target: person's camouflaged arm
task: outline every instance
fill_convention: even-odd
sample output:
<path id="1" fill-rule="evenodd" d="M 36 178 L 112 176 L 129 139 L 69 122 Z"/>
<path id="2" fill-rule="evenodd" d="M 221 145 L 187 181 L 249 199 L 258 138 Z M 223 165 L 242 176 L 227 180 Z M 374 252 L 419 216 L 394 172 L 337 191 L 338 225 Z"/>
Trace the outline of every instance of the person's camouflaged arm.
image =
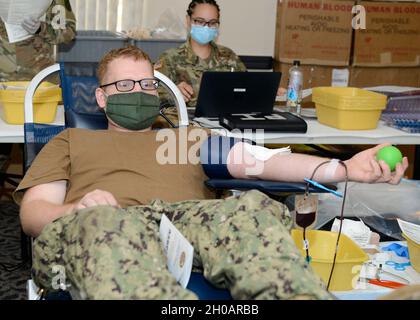
<path id="1" fill-rule="evenodd" d="M 239 57 L 235 54 L 234 57 L 236 61 L 237 65 L 237 70 L 234 71 L 240 71 L 244 72 L 248 70 L 247 69 L 245 65 Z"/>
<path id="2" fill-rule="evenodd" d="M 47 42 L 54 44 L 56 44 L 68 42 L 74 39 L 76 30 L 76 19 L 71 7 L 69 0 L 53 0 L 52 4 L 48 9 L 46 13 L 46 17 L 45 22 L 41 22 L 40 30 L 38 34 L 41 37 Z M 62 23 L 61 18 L 65 18 L 65 24 L 63 29 Z"/>
<path id="3" fill-rule="evenodd" d="M 159 58 L 154 65 L 154 69 L 165 75 L 177 85 L 177 81 L 176 77 L 175 68 L 173 64 L 173 60 L 168 56 L 167 52 L 164 52 Z M 172 99 L 166 88 L 160 87 L 158 90 L 159 96 L 162 102 L 163 101 L 171 101 Z"/>
<path id="4" fill-rule="evenodd" d="M 4 23 L 0 22 L 0 81 L 8 81 L 7 73 L 12 73 L 16 71 L 16 56 L 14 46 L 8 43 L 6 32 L 5 28 Z"/>

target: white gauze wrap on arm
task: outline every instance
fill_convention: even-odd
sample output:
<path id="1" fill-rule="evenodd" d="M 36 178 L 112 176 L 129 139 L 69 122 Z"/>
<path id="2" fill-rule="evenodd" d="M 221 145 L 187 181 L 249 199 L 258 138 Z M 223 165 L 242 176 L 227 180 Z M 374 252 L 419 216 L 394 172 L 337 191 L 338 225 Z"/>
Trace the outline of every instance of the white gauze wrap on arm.
<path id="1" fill-rule="evenodd" d="M 265 147 L 254 145 L 252 145 L 248 143 L 244 143 L 245 149 L 248 153 L 249 153 L 256 159 L 264 162 L 268 160 L 272 157 L 277 154 L 291 154 L 291 152 L 290 147 L 281 148 L 275 149 L 270 149 Z"/>

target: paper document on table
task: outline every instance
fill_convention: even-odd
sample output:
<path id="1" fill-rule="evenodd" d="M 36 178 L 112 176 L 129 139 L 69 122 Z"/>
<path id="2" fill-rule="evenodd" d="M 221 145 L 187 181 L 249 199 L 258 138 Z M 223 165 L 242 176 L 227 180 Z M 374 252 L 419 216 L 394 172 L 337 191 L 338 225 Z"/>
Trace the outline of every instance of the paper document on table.
<path id="1" fill-rule="evenodd" d="M 192 269 L 194 248 L 175 226 L 171 222 L 165 215 L 162 215 L 160 226 L 160 239 L 161 239 L 164 252 L 167 258 L 167 265 L 170 272 L 181 285 L 185 289 L 189 281 Z"/>
<path id="2" fill-rule="evenodd" d="M 53 0 L 0 0 L 0 16 L 4 22 L 15 25 L 20 25 L 26 18 L 31 17 L 38 19 L 43 15 L 51 4 Z"/>
<path id="3" fill-rule="evenodd" d="M 400 219 L 397 219 L 399 225 L 403 233 L 410 239 L 416 243 L 420 245 L 420 225 L 418 225 L 404 221 Z"/>
<path id="4" fill-rule="evenodd" d="M 369 244 L 372 232 L 370 230 L 363 222 L 362 220 L 358 221 L 354 221 L 349 219 L 344 219 L 342 222 L 342 233 L 350 238 L 361 247 L 363 247 Z M 340 224 L 340 220 L 336 218 L 331 228 L 331 232 L 339 232 Z"/>
<path id="5" fill-rule="evenodd" d="M 4 22 L 8 38 L 8 43 L 13 43 L 25 40 L 33 36 L 33 35 L 29 33 L 20 25 L 11 24 Z"/>

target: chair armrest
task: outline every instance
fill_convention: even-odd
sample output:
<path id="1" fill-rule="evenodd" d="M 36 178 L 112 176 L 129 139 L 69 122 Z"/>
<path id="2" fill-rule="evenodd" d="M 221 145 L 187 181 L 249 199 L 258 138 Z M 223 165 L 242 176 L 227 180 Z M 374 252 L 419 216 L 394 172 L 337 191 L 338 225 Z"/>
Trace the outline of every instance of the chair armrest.
<path id="1" fill-rule="evenodd" d="M 178 113 L 179 121 L 179 126 L 182 127 L 187 127 L 189 124 L 189 120 L 186 105 L 183 97 L 182 94 L 176 85 L 168 77 L 161 73 L 155 70 L 154 72 L 154 76 L 161 81 L 170 89 L 170 93 L 174 96 Z"/>
<path id="2" fill-rule="evenodd" d="M 231 189 L 244 191 L 247 190 L 256 189 L 262 192 L 267 193 L 304 193 L 306 189 L 307 184 L 303 182 L 284 182 L 274 181 L 258 180 L 236 179 L 210 179 L 204 182 L 207 187 L 217 190 L 227 190 Z M 309 186 L 309 191 L 316 193 L 323 193 L 328 192 L 321 189 L 311 186 Z M 324 185 L 333 190 L 337 190 L 337 187 L 334 185 Z"/>
<path id="3" fill-rule="evenodd" d="M 60 71 L 60 64 L 54 64 L 42 70 L 33 78 L 29 84 L 25 94 L 24 103 L 24 123 L 33 123 L 34 119 L 33 114 L 33 97 L 36 90 L 43 80 L 50 75 L 56 72 Z"/>

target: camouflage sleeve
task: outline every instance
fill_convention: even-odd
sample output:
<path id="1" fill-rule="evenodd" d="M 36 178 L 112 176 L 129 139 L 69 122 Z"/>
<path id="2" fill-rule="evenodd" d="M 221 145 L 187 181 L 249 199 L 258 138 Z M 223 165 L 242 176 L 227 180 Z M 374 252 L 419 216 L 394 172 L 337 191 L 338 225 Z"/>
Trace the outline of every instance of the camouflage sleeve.
<path id="1" fill-rule="evenodd" d="M 239 57 L 234 53 L 233 52 L 234 58 L 236 61 L 237 67 L 237 71 L 247 71 L 247 69 L 245 65 Z"/>
<path id="2" fill-rule="evenodd" d="M 234 67 L 235 71 L 247 71 L 247 69 L 245 65 L 241 60 L 237 54 L 231 49 L 227 47 L 221 45 L 217 45 L 217 47 L 223 60 L 228 62 L 229 67 Z"/>
<path id="3" fill-rule="evenodd" d="M 243 63 L 239 57 L 238 58 L 238 67 L 239 71 L 247 71 L 247 69 L 244 63 Z"/>
<path id="4" fill-rule="evenodd" d="M 154 66 L 154 70 L 158 71 L 165 75 L 177 85 L 177 81 L 173 65 L 169 55 L 168 52 L 164 52 L 155 63 Z M 167 90 L 161 87 L 160 87 L 158 91 L 161 101 L 171 102 L 171 97 Z"/>
<path id="5" fill-rule="evenodd" d="M 47 42 L 54 44 L 57 44 L 71 41 L 75 37 L 76 27 L 76 19 L 71 7 L 70 0 L 53 0 L 52 4 L 48 9 L 46 13 L 46 17 L 45 22 L 41 22 L 41 25 L 39 35 L 41 37 Z"/>
<path id="6" fill-rule="evenodd" d="M 175 79 L 176 75 L 175 70 L 173 63 L 173 59 L 169 58 L 172 56 L 167 52 L 164 52 L 159 58 L 154 65 L 154 69 L 162 73 L 172 80 L 173 82 L 177 84 L 177 79 Z"/>

